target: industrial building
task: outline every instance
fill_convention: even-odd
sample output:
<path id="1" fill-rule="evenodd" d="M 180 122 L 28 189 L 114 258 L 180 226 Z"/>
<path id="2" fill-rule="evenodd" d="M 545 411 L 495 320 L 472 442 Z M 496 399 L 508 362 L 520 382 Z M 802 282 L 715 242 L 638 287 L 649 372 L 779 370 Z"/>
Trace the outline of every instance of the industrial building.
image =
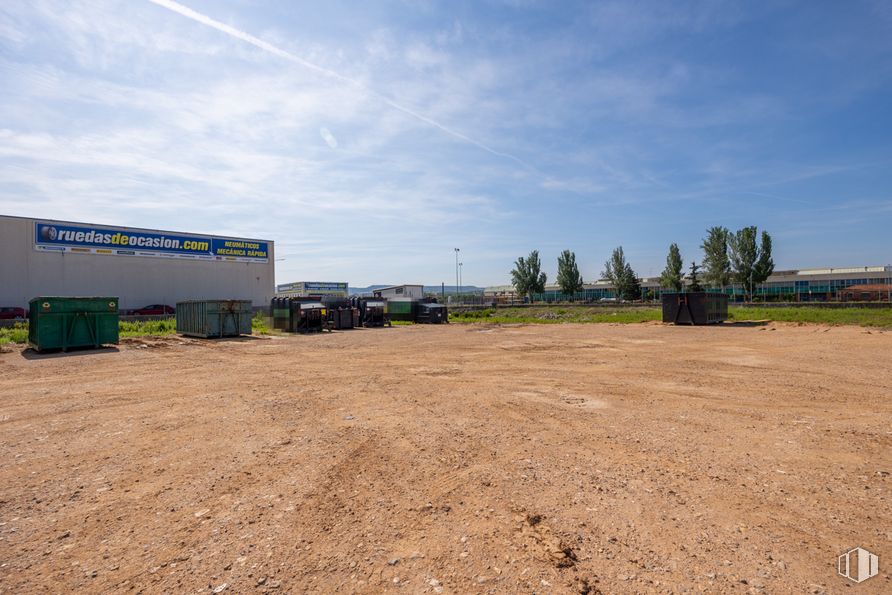
<path id="1" fill-rule="evenodd" d="M 797 302 L 820 301 L 852 301 L 889 300 L 892 293 L 892 266 L 865 266 L 863 267 L 807 269 L 777 271 L 755 289 L 755 297 L 768 301 L 793 301 Z M 616 298 L 615 290 L 609 282 L 602 280 L 595 283 L 585 284 L 583 291 L 573 296 L 564 296 L 557 285 L 547 285 L 544 293 L 533 296 L 535 301 L 563 301 L 571 299 L 585 301 L 611 300 Z M 519 299 L 512 285 L 487 287 L 484 291 L 484 297 L 505 300 Z M 661 295 L 660 279 L 656 277 L 640 279 L 645 299 L 656 299 Z M 724 289 L 731 299 L 742 300 L 745 294 L 744 288 L 739 284 L 734 284 Z M 870 286 L 862 291 L 853 289 L 860 286 Z"/>
<path id="2" fill-rule="evenodd" d="M 403 284 L 405 285 L 391 286 L 373 290 L 374 297 L 383 299 L 396 298 L 409 298 L 420 299 L 424 297 L 424 286 L 421 284 Z"/>
<path id="3" fill-rule="evenodd" d="M 276 292 L 276 297 L 315 297 L 319 298 L 328 296 L 331 297 L 340 297 L 344 298 L 348 297 L 348 282 L 315 282 L 303 281 L 277 285 Z"/>
<path id="4" fill-rule="evenodd" d="M 273 241 L 73 222 L 5 216 L 0 216 L 0 306 L 27 307 L 30 299 L 40 296 L 118 296 L 120 309 L 140 308 L 150 304 L 174 305 L 179 301 L 198 299 L 225 299 L 250 300 L 254 307 L 268 306 L 274 292 L 274 245 Z"/>

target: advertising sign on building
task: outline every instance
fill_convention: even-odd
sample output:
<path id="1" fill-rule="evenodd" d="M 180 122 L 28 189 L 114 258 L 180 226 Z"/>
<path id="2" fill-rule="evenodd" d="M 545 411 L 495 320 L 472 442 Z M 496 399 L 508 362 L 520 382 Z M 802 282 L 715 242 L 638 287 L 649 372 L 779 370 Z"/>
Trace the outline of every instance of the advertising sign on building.
<path id="1" fill-rule="evenodd" d="M 53 251 L 131 256 L 196 258 L 200 259 L 255 262 L 269 262 L 269 247 L 267 242 L 216 237 L 177 234 L 154 231 L 104 227 L 88 225 L 35 222 L 35 249 L 41 251 Z"/>

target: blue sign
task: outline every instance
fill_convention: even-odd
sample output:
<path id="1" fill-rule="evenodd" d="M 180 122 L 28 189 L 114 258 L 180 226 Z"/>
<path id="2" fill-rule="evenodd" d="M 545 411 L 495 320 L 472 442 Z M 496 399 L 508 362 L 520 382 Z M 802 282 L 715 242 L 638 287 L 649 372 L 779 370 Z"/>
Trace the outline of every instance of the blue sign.
<path id="1" fill-rule="evenodd" d="M 269 261 L 269 247 L 267 242 L 200 236 L 195 236 L 123 229 L 113 229 L 69 224 L 39 223 L 35 223 L 35 249 L 44 250 L 102 253 L 135 256 L 177 256 L 224 260 Z"/>

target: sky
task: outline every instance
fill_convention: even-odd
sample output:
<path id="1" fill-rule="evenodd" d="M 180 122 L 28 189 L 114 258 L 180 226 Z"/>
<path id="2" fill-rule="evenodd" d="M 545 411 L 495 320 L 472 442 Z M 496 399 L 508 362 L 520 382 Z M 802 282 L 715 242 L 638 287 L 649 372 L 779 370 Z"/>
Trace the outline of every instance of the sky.
<path id="1" fill-rule="evenodd" d="M 686 265 L 703 257 L 699 247 L 708 226 L 756 226 L 771 232 L 777 269 L 888 264 L 892 253 L 892 1 L 541 1 L 531 0 L 308 2 L 285 0 L 2 0 L 0 9 L 0 214 L 268 239 L 276 242 L 276 282 L 311 280 L 349 281 L 352 286 L 386 283 L 455 284 L 455 247 L 460 248 L 463 285 L 508 284 L 514 260 L 537 248 L 551 283 L 560 250 L 573 250 L 585 281 L 597 279 L 612 249 L 620 244 L 639 276 L 659 275 L 670 243 L 679 243 Z"/>

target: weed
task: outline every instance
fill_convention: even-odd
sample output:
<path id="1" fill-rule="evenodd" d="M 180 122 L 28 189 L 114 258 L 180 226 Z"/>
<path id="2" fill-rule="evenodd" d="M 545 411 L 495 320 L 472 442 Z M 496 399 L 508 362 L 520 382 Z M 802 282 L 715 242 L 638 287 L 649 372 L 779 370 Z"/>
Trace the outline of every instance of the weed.
<path id="1" fill-rule="evenodd" d="M 0 345 L 11 343 L 19 343 L 23 344 L 27 342 L 28 338 L 28 325 L 25 321 L 21 323 L 17 323 L 12 327 L 0 328 Z"/>

